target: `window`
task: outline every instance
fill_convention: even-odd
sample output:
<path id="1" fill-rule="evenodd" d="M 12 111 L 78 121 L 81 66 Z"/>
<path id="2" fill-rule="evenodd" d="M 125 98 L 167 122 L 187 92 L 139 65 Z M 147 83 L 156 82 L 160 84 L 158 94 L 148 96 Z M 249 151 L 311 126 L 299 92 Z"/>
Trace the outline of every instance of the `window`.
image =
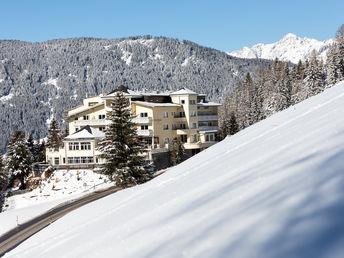
<path id="1" fill-rule="evenodd" d="M 164 118 L 168 118 L 168 113 L 169 112 L 166 111 L 162 112 L 163 119 Z"/>
<path id="2" fill-rule="evenodd" d="M 105 127 L 99 127 L 100 132 L 101 131 L 105 131 Z"/>
<path id="3" fill-rule="evenodd" d="M 163 124 L 163 130 L 168 130 L 169 128 L 168 124 Z"/>
<path id="4" fill-rule="evenodd" d="M 176 113 L 177 112 L 172 111 L 171 113 L 171 117 L 175 117 Z"/>
<path id="5" fill-rule="evenodd" d="M 198 140 L 197 134 L 195 134 L 191 137 L 193 138 L 193 142 L 197 142 Z"/>
<path id="6" fill-rule="evenodd" d="M 185 104 L 185 100 L 181 100 L 181 104 Z"/>
<path id="7" fill-rule="evenodd" d="M 179 117 L 185 117 L 185 113 L 186 112 L 183 111 L 179 112 Z"/>
<path id="8" fill-rule="evenodd" d="M 165 137 L 164 140 L 164 144 L 169 144 L 170 140 L 168 137 Z"/>
<path id="9" fill-rule="evenodd" d="M 83 150 L 91 150 L 91 143 L 89 142 L 81 142 L 80 145 L 80 149 Z"/>
<path id="10" fill-rule="evenodd" d="M 197 128 L 197 123 L 192 123 L 191 125 L 191 129 L 193 129 Z"/>
<path id="11" fill-rule="evenodd" d="M 192 111 L 190 111 L 190 117 L 196 117 L 196 111 L 194 110 Z"/>
<path id="12" fill-rule="evenodd" d="M 100 120 L 105 119 L 105 114 L 102 114 L 97 117 L 100 119 Z"/>
<path id="13" fill-rule="evenodd" d="M 78 117 L 75 117 L 74 120 L 78 120 Z"/>
<path id="14" fill-rule="evenodd" d="M 181 137 L 181 142 L 186 143 L 187 141 L 187 135 L 183 135 L 179 136 Z"/>
<path id="15" fill-rule="evenodd" d="M 186 124 L 180 124 L 180 129 L 186 129 Z"/>
<path id="16" fill-rule="evenodd" d="M 89 106 L 93 106 L 99 103 L 97 102 L 89 102 L 88 106 L 89 104 Z"/>
<path id="17" fill-rule="evenodd" d="M 69 143 L 69 150 L 79 150 L 79 143 L 77 142 L 73 142 Z"/>
<path id="18" fill-rule="evenodd" d="M 55 165 L 59 165 L 59 157 L 55 157 L 54 159 L 54 163 Z"/>
<path id="19" fill-rule="evenodd" d="M 177 127 L 175 123 L 172 124 L 172 129 L 175 130 L 176 130 Z"/>
<path id="20" fill-rule="evenodd" d="M 83 120 L 89 120 L 89 116 L 88 115 L 84 115 L 83 118 Z"/>
<path id="21" fill-rule="evenodd" d="M 214 141 L 214 134 L 206 134 L 205 136 L 205 140 L 206 142 L 213 141 Z"/>
<path id="22" fill-rule="evenodd" d="M 148 125 L 141 125 L 141 130 L 148 130 Z"/>
<path id="23" fill-rule="evenodd" d="M 189 100 L 190 105 L 196 105 L 196 100 Z"/>
<path id="24" fill-rule="evenodd" d="M 146 113 L 140 113 L 140 117 L 148 117 L 148 113 L 144 112 Z"/>
<path id="25" fill-rule="evenodd" d="M 66 159 L 64 157 L 63 159 L 63 164 L 67 163 L 66 162 Z"/>

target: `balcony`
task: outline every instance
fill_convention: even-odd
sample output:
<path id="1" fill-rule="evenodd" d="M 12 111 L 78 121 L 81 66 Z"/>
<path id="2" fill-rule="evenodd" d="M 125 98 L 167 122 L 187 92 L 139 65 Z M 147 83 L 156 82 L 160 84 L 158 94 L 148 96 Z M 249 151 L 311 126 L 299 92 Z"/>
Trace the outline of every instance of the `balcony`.
<path id="1" fill-rule="evenodd" d="M 153 135 L 153 134 L 152 130 L 138 130 L 137 133 L 138 136 L 144 136 L 149 137 Z"/>
<path id="2" fill-rule="evenodd" d="M 95 126 L 105 126 L 107 124 L 105 119 L 96 119 L 92 120 L 75 120 L 74 123 L 75 126 L 88 126 L 86 125 Z"/>
<path id="3" fill-rule="evenodd" d="M 198 129 L 198 131 L 206 131 L 204 132 L 209 131 L 218 131 L 218 126 L 199 126 Z"/>
<path id="4" fill-rule="evenodd" d="M 152 118 L 150 117 L 137 117 L 133 119 L 133 122 L 137 124 L 148 124 L 152 123 Z"/>
<path id="5" fill-rule="evenodd" d="M 218 116 L 216 115 L 199 115 L 198 117 L 198 121 L 218 121 Z"/>

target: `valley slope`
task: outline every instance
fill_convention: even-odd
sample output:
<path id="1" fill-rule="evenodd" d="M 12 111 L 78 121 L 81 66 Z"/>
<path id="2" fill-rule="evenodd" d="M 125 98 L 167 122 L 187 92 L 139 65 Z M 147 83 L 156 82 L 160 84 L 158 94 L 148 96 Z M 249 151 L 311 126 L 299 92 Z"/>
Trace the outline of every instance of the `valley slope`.
<path id="1" fill-rule="evenodd" d="M 320 94 L 306 100 L 247 128 L 198 154 L 147 183 L 124 190 L 74 211 L 33 236 L 8 254 L 5 257 L 201 257 L 278 257 L 282 258 L 297 257 L 341 257 L 344 252 L 344 223 L 342 216 L 344 209 L 344 81 Z"/>

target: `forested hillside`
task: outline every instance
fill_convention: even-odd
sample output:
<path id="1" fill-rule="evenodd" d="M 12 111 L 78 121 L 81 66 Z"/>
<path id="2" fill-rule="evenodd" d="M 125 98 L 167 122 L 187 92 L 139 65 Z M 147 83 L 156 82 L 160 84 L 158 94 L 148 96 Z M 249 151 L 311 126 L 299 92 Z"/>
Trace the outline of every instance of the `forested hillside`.
<path id="1" fill-rule="evenodd" d="M 223 136 L 234 133 L 270 116 L 275 113 L 283 110 L 321 92 L 339 82 L 344 80 L 344 25 L 342 25 L 338 31 L 335 39 L 332 45 L 330 45 L 327 54 L 327 62 L 323 63 L 318 51 L 313 50 L 311 55 L 304 63 L 300 60 L 297 66 L 290 66 L 290 64 L 280 61 L 276 59 L 273 64 L 266 69 L 260 70 L 253 80 L 248 72 L 243 83 L 236 87 L 233 93 L 224 100 L 221 121 L 221 127 Z"/>
<path id="2" fill-rule="evenodd" d="M 0 43 L 0 149 L 3 149 L 8 141 L 10 133 L 16 129 L 32 134 L 36 137 L 45 137 L 47 132 L 46 120 L 54 116 L 61 122 L 63 111 L 80 103 L 83 97 L 109 92 L 120 84 L 136 90 L 175 90 L 181 87 L 187 87 L 198 92 L 207 94 L 211 100 L 221 101 L 222 97 L 229 94 L 233 89 L 244 77 L 247 72 L 253 72 L 262 67 L 267 67 L 269 61 L 239 59 L 213 49 L 203 47 L 191 42 L 167 38 L 153 38 L 147 36 L 111 40 L 103 39 L 83 38 L 56 40 L 39 43 L 3 40 Z"/>

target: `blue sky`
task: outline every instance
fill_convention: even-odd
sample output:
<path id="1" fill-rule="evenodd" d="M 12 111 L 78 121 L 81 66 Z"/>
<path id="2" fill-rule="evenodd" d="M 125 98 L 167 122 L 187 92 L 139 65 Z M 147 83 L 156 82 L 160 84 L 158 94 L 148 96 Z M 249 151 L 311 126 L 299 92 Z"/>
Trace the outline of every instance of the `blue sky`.
<path id="1" fill-rule="evenodd" d="M 193 41 L 201 45 L 210 47 L 224 51 L 235 50 L 245 46 L 251 46 L 259 42 L 268 43 L 277 41 L 284 35 L 290 32 L 303 36 L 324 40 L 334 36 L 336 31 L 344 21 L 344 0 L 329 0 L 325 1 L 311 0 L 286 0 L 282 1 L 258 0 L 254 1 L 246 0 L 214 0 L 204 1 L 184 0 L 164 1 L 146 0 L 136 1 L 98 0 L 94 1 L 86 0 L 82 1 L 74 0 L 0 0 L 0 39 L 13 39 L 36 42 L 59 38 L 84 37 L 116 38 L 140 35 L 164 36 Z"/>

